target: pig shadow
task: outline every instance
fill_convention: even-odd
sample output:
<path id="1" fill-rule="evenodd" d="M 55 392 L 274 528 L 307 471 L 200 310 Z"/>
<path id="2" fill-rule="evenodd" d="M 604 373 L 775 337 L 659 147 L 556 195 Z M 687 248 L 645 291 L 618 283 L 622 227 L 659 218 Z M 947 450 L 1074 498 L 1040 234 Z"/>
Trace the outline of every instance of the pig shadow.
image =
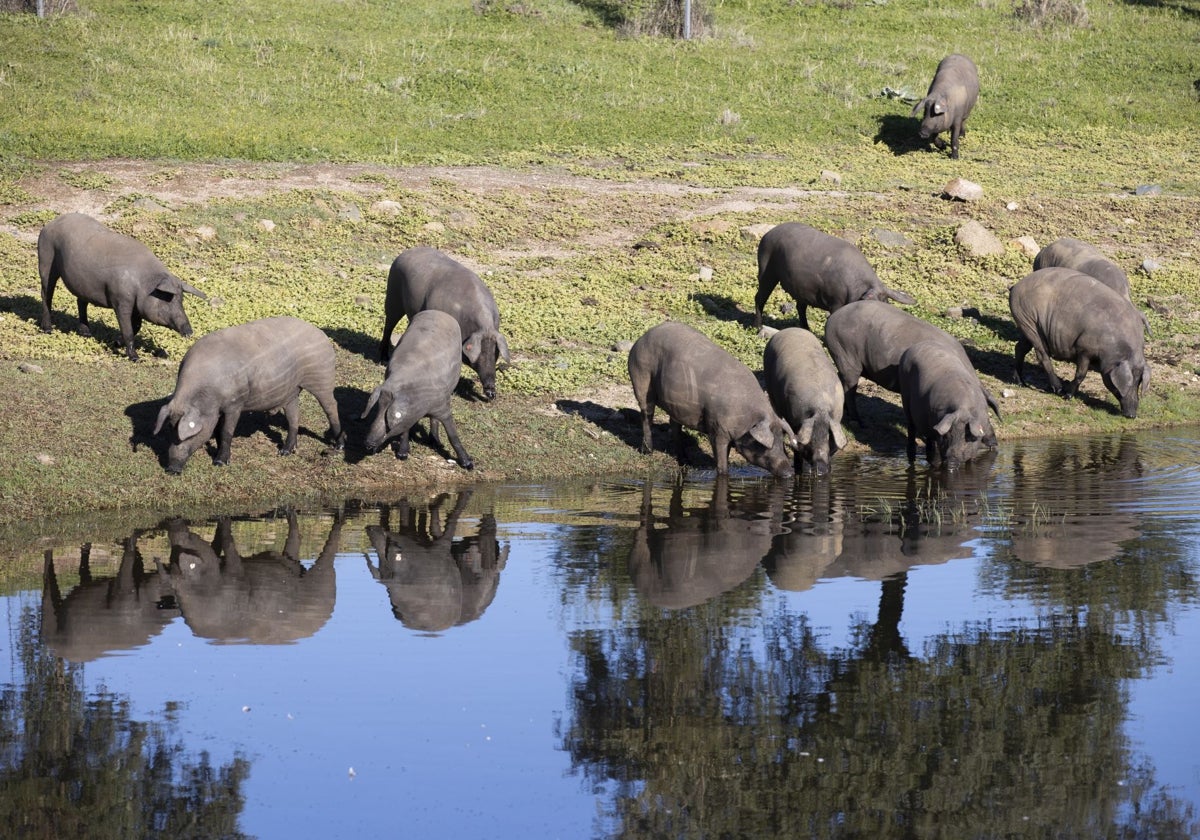
<path id="1" fill-rule="evenodd" d="M 333 328 L 323 328 L 327 336 L 339 347 L 351 354 L 361 356 L 371 362 L 382 364 L 379 359 L 379 347 L 380 337 L 370 335 L 361 331 L 338 327 Z"/>
<path id="2" fill-rule="evenodd" d="M 633 449 L 639 448 L 642 442 L 642 426 L 641 413 L 635 408 L 615 409 L 592 402 L 564 399 L 556 402 L 556 407 L 565 414 L 580 417 L 616 437 Z M 694 429 L 684 428 L 682 435 L 683 453 L 677 454 L 670 430 L 666 412 L 660 408 L 656 413 L 651 430 L 653 452 L 663 452 L 675 458 L 681 466 L 712 470 L 716 467 L 715 457 L 701 445 L 700 439 L 705 437 Z"/>
<path id="3" fill-rule="evenodd" d="M 736 323 L 748 329 L 753 329 L 754 316 L 752 312 L 744 312 L 738 303 L 728 296 L 712 294 L 704 292 L 696 292 L 689 295 L 689 298 L 699 304 L 709 316 L 721 320 Z"/>
<path id="4" fill-rule="evenodd" d="M 93 305 L 89 307 L 89 327 L 91 334 L 90 340 L 95 341 L 109 348 L 114 355 L 125 356 L 124 342 L 119 329 L 106 323 L 106 318 L 116 319 L 112 311 Z M 28 296 L 0 296 L 0 311 L 8 311 L 40 328 L 42 306 L 41 299 Z M 52 331 L 77 335 L 79 323 L 74 297 L 60 288 L 55 299 L 69 300 L 71 309 L 67 311 L 51 310 Z M 165 349 L 153 341 L 153 330 L 170 328 L 144 322 L 142 330 L 135 334 L 135 349 L 160 358 L 166 358 L 168 354 Z"/>
<path id="5" fill-rule="evenodd" d="M 130 404 L 125 410 L 125 415 L 129 418 L 131 428 L 129 442 L 132 451 L 136 453 L 144 445 L 155 453 L 161 467 L 166 470 L 168 466 L 171 437 L 165 428 L 156 436 L 153 432 L 159 413 L 170 397 Z M 278 448 L 285 442 L 287 428 L 283 413 L 251 411 L 242 413 L 235 429 L 231 455 L 232 461 L 237 459 L 237 440 L 249 438 L 257 434 L 263 434 Z M 297 436 L 316 439 L 324 446 L 329 447 L 323 432 L 314 432 L 301 423 Z M 204 450 L 211 462 L 217 453 L 217 443 L 215 436 L 206 442 Z M 343 414 L 339 399 L 339 416 L 345 429 L 345 418 Z"/>
<path id="6" fill-rule="evenodd" d="M 875 144 L 884 144 L 897 156 L 930 148 L 930 142 L 921 140 L 919 134 L 920 120 L 906 114 L 886 114 L 879 117 L 879 127 L 874 139 Z"/>

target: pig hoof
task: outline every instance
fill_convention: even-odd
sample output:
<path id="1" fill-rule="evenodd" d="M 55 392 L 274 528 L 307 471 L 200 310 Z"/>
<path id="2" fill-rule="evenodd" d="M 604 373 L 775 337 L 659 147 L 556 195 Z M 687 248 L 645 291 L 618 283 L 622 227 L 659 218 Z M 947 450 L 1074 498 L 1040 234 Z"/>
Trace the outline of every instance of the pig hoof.
<path id="1" fill-rule="evenodd" d="M 472 459 L 468 459 L 463 461 L 461 465 L 464 469 L 470 471 L 474 469 L 474 463 Z"/>

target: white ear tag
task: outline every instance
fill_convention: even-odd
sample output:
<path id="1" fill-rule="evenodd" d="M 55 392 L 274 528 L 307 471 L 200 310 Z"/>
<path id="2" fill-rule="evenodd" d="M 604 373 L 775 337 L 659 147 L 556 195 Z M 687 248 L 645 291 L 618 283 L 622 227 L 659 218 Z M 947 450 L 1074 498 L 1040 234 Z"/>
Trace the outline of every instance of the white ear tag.
<path id="1" fill-rule="evenodd" d="M 188 425 L 190 429 L 191 428 L 195 428 L 196 425 L 194 421 L 189 421 Z"/>

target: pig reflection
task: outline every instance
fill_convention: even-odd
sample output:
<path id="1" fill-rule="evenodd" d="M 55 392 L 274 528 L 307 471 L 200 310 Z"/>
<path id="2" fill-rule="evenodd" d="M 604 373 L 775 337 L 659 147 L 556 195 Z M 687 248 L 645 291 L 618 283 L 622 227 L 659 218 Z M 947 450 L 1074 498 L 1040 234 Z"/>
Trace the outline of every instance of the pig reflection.
<path id="1" fill-rule="evenodd" d="M 478 536 L 455 539 L 459 520 L 471 496 L 470 490 L 459 494 L 451 510 L 441 522 L 441 509 L 449 494 L 440 496 L 427 506 L 411 506 L 407 500 L 384 512 L 382 524 L 365 528 L 379 565 L 373 565 L 369 555 L 366 563 L 373 577 L 386 587 L 395 617 L 410 629 L 428 632 L 438 632 L 479 619 L 492 602 L 498 589 L 500 573 L 507 563 L 508 545 L 501 548 L 496 537 L 497 523 L 490 513 L 481 518 Z"/>
<path id="2" fill-rule="evenodd" d="M 718 474 L 713 484 L 712 498 L 707 508 L 684 510 L 682 497 L 683 487 L 678 484 L 673 489 L 667 519 L 656 520 L 652 512 L 652 484 L 644 485 L 640 527 L 636 532 L 629 563 L 630 574 L 639 593 L 653 606 L 669 609 L 681 609 L 697 605 L 735 588 L 747 579 L 771 548 L 772 538 L 778 530 L 775 520 L 756 516 L 751 512 L 772 506 L 770 499 L 745 500 L 745 513 L 729 497 L 728 476 Z M 780 495 L 785 491 L 778 485 L 770 485 L 766 490 Z"/>
<path id="3" fill-rule="evenodd" d="M 309 569 L 300 562 L 300 533 L 295 512 L 287 510 L 288 534 L 283 552 L 268 550 L 243 558 L 236 547 L 230 517 L 219 518 L 212 544 L 190 530 L 183 519 L 174 519 L 166 523 L 172 555 L 165 568 L 185 620 L 195 635 L 226 643 L 287 644 L 313 635 L 329 620 L 335 603 L 335 558 L 340 542 L 342 518 L 337 514 L 322 552 Z"/>
<path id="4" fill-rule="evenodd" d="M 1014 484 L 1011 503 L 1014 519 L 1011 542 L 1013 554 L 1022 561 L 1047 568 L 1068 569 L 1110 560 L 1121 552 L 1123 543 L 1141 536 L 1137 515 L 1123 506 L 1141 499 L 1141 485 L 1136 481 L 1144 471 L 1136 439 L 1124 435 L 1117 439 L 1068 440 L 1048 442 L 1036 453 L 1037 442 L 1016 442 L 1013 454 Z"/>
<path id="5" fill-rule="evenodd" d="M 762 562 L 771 582 L 779 589 L 796 592 L 806 591 L 814 586 L 829 566 L 842 554 L 845 523 L 845 511 L 840 502 L 834 495 L 830 481 L 815 481 L 805 489 L 810 492 L 798 493 L 793 500 L 797 508 L 791 516 L 781 521 L 783 530 L 773 538 L 770 550 Z"/>
<path id="6" fill-rule="evenodd" d="M 60 590 L 50 549 L 44 554 L 43 599 L 41 622 L 41 640 L 55 655 L 72 662 L 88 662 L 113 652 L 130 650 L 146 645 L 179 615 L 162 575 L 145 572 L 136 533 L 126 540 L 116 578 L 92 578 L 90 566 L 92 545 L 82 545 L 79 566 L 80 582 L 64 597 Z"/>

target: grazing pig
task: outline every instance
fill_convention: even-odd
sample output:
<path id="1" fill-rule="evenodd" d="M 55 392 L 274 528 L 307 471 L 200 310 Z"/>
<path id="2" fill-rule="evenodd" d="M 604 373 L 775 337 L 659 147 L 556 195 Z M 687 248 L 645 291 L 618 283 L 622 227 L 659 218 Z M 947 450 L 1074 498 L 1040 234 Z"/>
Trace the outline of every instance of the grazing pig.
<path id="1" fill-rule="evenodd" d="M 643 415 L 642 453 L 652 452 L 651 425 L 657 405 L 666 409 L 679 457 L 683 455 L 682 425 L 697 429 L 709 437 L 718 474 L 728 474 L 728 453 L 732 446 L 749 462 L 783 478 L 795 474 L 783 444 L 795 445 L 792 429 L 774 413 L 752 370 L 694 328 L 670 320 L 648 330 L 629 351 L 628 368 L 634 395 Z"/>
<path id="2" fill-rule="evenodd" d="M 809 329 L 806 311 L 810 305 L 832 312 L 851 302 L 867 299 L 885 301 L 889 299 L 911 305 L 916 301 L 907 293 L 885 287 L 859 249 L 842 239 L 798 222 L 789 222 L 774 227 L 763 236 L 758 247 L 758 289 L 755 300 L 755 329 L 761 328 L 763 310 L 772 291 L 781 283 L 785 292 L 796 300 L 801 327 Z"/>
<path id="3" fill-rule="evenodd" d="M 221 466 L 229 464 L 231 442 L 242 411 L 283 411 L 287 422 L 287 438 L 279 453 L 286 456 L 296 449 L 299 424 L 299 393 L 302 388 L 315 397 L 331 423 L 326 437 L 339 449 L 345 442 L 334 397 L 335 353 L 332 343 L 320 329 L 296 318 L 281 315 L 225 328 L 201 337 L 187 352 L 180 364 L 175 391 L 159 412 L 154 435 L 169 423 L 174 435 L 168 454 L 168 471 L 179 474 L 192 454 L 207 443 L 222 416 L 215 464 Z"/>
<path id="4" fill-rule="evenodd" d="M 469 470 L 473 468 L 473 461 L 461 444 L 451 411 L 451 397 L 459 379 L 462 340 L 458 324 L 453 316 L 438 310 L 425 310 L 413 314 L 388 363 L 384 383 L 374 390 L 362 415 L 364 420 L 375 406 L 379 406 L 365 441 L 368 450 L 375 451 L 387 440 L 396 438 L 395 453 L 398 458 L 406 459 L 410 453 L 409 431 L 423 417 L 430 417 L 430 433 L 436 444 L 440 443 L 437 424 L 442 423 L 462 467 Z"/>
<path id="5" fill-rule="evenodd" d="M 965 122 L 976 102 L 979 91 L 978 71 L 975 65 L 968 57 L 952 53 L 941 60 L 925 97 L 912 108 L 912 115 L 922 114 L 919 132 L 922 141 L 932 141 L 939 150 L 945 150 L 947 143 L 938 135 L 949 130 L 951 137 L 951 159 L 959 159 L 959 138 L 966 133 Z"/>
<path id="6" fill-rule="evenodd" d="M 939 341 L 921 341 L 905 350 L 899 361 L 900 394 L 908 428 L 907 453 L 910 462 L 915 461 L 917 436 L 924 440 L 926 457 L 931 466 L 955 469 L 996 446 L 996 437 L 987 414 L 988 406 L 974 370 L 964 367 L 958 354 Z"/>
<path id="7" fill-rule="evenodd" d="M 818 339 L 810 332 L 797 328 L 789 328 L 780 331 L 771 337 L 764 350 L 764 374 L 771 403 L 778 414 L 794 429 L 797 443 L 794 452 L 795 471 L 809 469 L 820 475 L 829 473 L 831 457 L 848 443 L 841 423 L 844 407 L 844 392 L 836 370 Z"/>
<path id="8" fill-rule="evenodd" d="M 138 361 L 133 341 L 144 320 L 173 329 L 186 337 L 192 335 L 192 328 L 183 308 L 182 295 L 186 292 L 204 299 L 206 295 L 170 273 L 161 261 L 143 244 L 132 238 L 109 229 L 91 217 L 78 213 L 69 213 L 57 217 L 42 228 L 38 238 L 38 260 L 43 304 L 40 325 L 42 332 L 51 332 L 51 304 L 57 281 L 61 278 L 67 289 L 77 297 L 80 335 L 91 336 L 87 311 L 89 304 L 114 309 L 128 359 Z"/>
<path id="9" fill-rule="evenodd" d="M 1024 360 L 1030 349 L 1035 350 L 1050 383 L 1051 390 L 1068 398 L 1074 395 L 1089 369 L 1098 369 L 1107 388 L 1119 401 L 1121 413 L 1128 418 L 1136 418 L 1140 396 L 1149 385 L 1150 371 L 1144 356 L 1143 328 L 1136 311 L 1124 298 L 1093 277 L 1068 268 L 1053 267 L 1036 270 L 1012 286 L 1009 291 L 1010 311 L 1023 336 L 1015 345 L 1014 356 L 1017 379 L 1025 385 Z M 1053 360 L 1070 361 L 1076 364 L 1076 377 L 1065 386 L 1054 371 Z"/>
<path id="10" fill-rule="evenodd" d="M 416 247 L 403 252 L 394 260 L 389 272 L 385 305 L 385 323 L 380 348 L 380 360 L 386 362 L 392 350 L 391 337 L 400 318 L 431 309 L 449 313 L 457 320 L 462 337 L 461 354 L 464 361 L 478 373 L 484 398 L 494 400 L 497 359 L 508 362 L 510 357 L 506 338 L 499 332 L 500 316 L 492 293 L 476 274 L 455 260 L 430 247 Z"/>
<path id="11" fill-rule="evenodd" d="M 832 314 L 826 323 L 825 340 L 845 391 L 845 418 L 859 423 L 856 401 L 858 383 L 862 375 L 892 392 L 900 392 L 899 361 L 904 351 L 918 342 L 928 340 L 942 342 L 970 370 L 974 370 L 961 344 L 943 330 L 904 311 L 878 301 L 867 300 L 853 303 Z M 979 383 L 979 388 L 986 402 L 999 417 L 999 407 L 992 395 Z"/>
<path id="12" fill-rule="evenodd" d="M 1033 270 L 1052 267 L 1070 268 L 1093 277 L 1132 303 L 1130 285 L 1127 274 L 1116 264 L 1104 257 L 1097 248 L 1080 240 L 1064 236 L 1040 250 L 1033 263 Z M 1135 307 L 1147 336 L 1151 334 L 1150 326 L 1146 315 Z"/>

